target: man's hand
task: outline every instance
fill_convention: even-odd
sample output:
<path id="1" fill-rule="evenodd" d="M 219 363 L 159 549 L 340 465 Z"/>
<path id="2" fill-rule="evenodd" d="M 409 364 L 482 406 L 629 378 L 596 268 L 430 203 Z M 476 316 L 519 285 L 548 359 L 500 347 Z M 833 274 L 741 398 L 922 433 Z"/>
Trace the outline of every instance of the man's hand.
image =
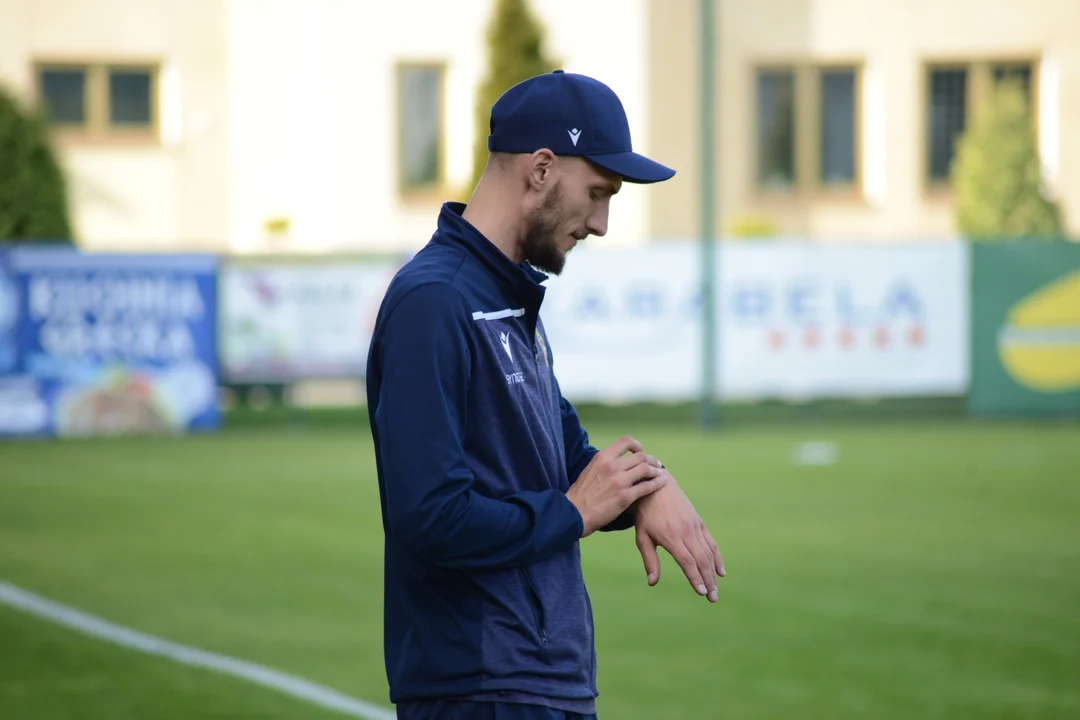
<path id="1" fill-rule="evenodd" d="M 641 444 L 629 436 L 624 437 L 597 453 L 567 492 L 567 496 L 582 515 L 584 526 L 582 537 L 586 537 L 614 520 L 635 502 L 649 495 L 664 486 L 670 478 L 655 459 L 644 453 Z"/>
<path id="2" fill-rule="evenodd" d="M 665 548 L 680 566 L 691 585 L 700 595 L 707 596 L 711 602 L 717 602 L 717 576 L 724 577 L 726 573 L 718 546 L 686 495 L 672 478 L 665 488 L 639 500 L 636 507 L 636 540 L 643 559 L 649 585 L 653 586 L 659 581 L 660 567 L 657 546 Z"/>

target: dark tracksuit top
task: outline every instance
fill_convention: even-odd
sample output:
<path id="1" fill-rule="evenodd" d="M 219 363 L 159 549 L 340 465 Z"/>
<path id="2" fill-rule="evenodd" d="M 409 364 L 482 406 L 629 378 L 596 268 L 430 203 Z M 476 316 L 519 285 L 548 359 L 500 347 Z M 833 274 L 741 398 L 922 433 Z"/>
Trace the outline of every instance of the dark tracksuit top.
<path id="1" fill-rule="evenodd" d="M 443 206 L 434 236 L 393 278 L 378 313 L 369 354 L 367 388 L 385 535 L 384 647 L 391 702 L 398 704 L 429 697 L 536 703 L 575 713 L 594 714 L 597 691 L 592 609 L 581 571 L 579 544 L 584 522 L 565 493 L 596 453 L 571 404 L 563 398 L 553 371 L 553 359 L 539 315 L 547 277 L 527 265 L 515 264 L 460 216 L 465 205 L 450 202 Z M 633 526 L 629 512 L 603 530 L 620 530 Z"/>

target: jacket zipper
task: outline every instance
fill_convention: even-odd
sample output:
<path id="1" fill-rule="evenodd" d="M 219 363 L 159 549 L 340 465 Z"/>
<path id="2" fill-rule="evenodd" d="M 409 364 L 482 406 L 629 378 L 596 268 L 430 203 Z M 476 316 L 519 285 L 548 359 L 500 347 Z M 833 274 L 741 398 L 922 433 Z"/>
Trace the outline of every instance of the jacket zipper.
<path id="1" fill-rule="evenodd" d="M 541 379 L 541 372 L 539 364 L 539 347 L 535 342 L 535 329 L 534 331 L 533 345 L 534 355 L 534 367 L 537 385 L 537 389 L 547 402 L 551 402 L 550 392 L 545 393 Z M 549 420 L 550 428 L 552 432 L 552 440 L 558 444 L 557 440 L 561 432 L 560 421 L 557 419 Z M 569 473 L 569 467 L 564 471 Z"/>
<path id="2" fill-rule="evenodd" d="M 521 572 L 524 578 L 530 594 L 534 609 L 538 632 L 542 644 L 547 646 L 548 642 L 545 626 L 545 618 L 543 605 L 532 578 L 526 569 L 522 567 Z M 536 328 L 532 327 L 529 339 L 534 355 L 534 368 L 538 391 L 544 396 L 542 382 L 540 376 L 539 346 L 536 342 Z M 559 429 L 557 427 L 552 430 L 557 433 Z M 553 438 L 557 437 L 556 433 Z"/>
<path id="3" fill-rule="evenodd" d="M 532 579 L 531 576 L 526 569 L 522 568 L 521 572 L 524 577 L 529 590 L 537 623 L 537 627 L 542 644 L 548 644 L 548 639 L 546 633 L 543 606 Z"/>

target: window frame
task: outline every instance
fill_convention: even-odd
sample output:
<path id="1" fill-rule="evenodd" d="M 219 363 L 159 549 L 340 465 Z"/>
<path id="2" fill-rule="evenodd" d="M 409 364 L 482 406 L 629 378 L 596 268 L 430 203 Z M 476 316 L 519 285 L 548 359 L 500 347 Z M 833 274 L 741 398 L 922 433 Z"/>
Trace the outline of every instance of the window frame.
<path id="1" fill-rule="evenodd" d="M 810 147 L 814 156 L 811 164 L 812 178 L 809 182 L 809 187 L 815 194 L 836 197 L 862 198 L 864 181 L 863 160 L 864 116 L 863 112 L 864 92 L 864 62 L 860 60 L 832 60 L 813 64 L 812 99 L 812 118 L 807 120 L 813 124 L 813 141 Z M 852 177 L 849 181 L 837 183 L 825 183 L 822 178 L 824 148 L 822 118 L 824 108 L 822 87 L 824 73 L 849 70 L 853 77 Z"/>
<path id="2" fill-rule="evenodd" d="M 971 65 L 962 61 L 927 61 L 922 64 L 919 89 L 920 101 L 917 105 L 920 109 L 919 124 L 919 138 L 918 151 L 920 160 L 919 175 L 922 185 L 932 194 L 948 190 L 952 184 L 947 180 L 936 180 L 931 177 L 930 147 L 931 135 L 931 119 L 930 121 L 932 76 L 935 71 L 965 71 L 964 125 L 965 131 L 971 126 L 977 91 L 975 85 L 977 81 L 973 74 Z"/>
<path id="3" fill-rule="evenodd" d="M 917 168 L 920 188 L 925 199 L 951 200 L 955 191 L 950 179 L 935 180 L 930 177 L 930 159 L 929 155 L 930 123 L 929 119 L 931 75 L 934 70 L 965 70 L 967 74 L 965 108 L 965 131 L 970 128 L 988 105 L 994 82 L 993 72 L 996 67 L 1030 67 L 1029 100 L 1036 148 L 1040 148 L 1039 121 L 1041 55 L 1038 51 L 981 55 L 927 56 L 920 58 L 918 76 L 918 101 L 915 105 L 918 113 L 918 163 Z"/>
<path id="4" fill-rule="evenodd" d="M 448 157 L 447 98 L 448 61 L 440 59 L 398 59 L 393 66 L 394 115 L 393 119 L 396 168 L 396 186 L 399 199 L 406 202 L 421 204 L 441 203 L 447 191 L 448 183 L 447 161 Z M 406 152 L 404 142 L 402 118 L 405 110 L 403 74 L 411 69 L 436 70 L 439 76 L 439 96 L 437 102 L 437 131 L 439 135 L 436 178 L 434 182 L 418 185 L 407 185 L 404 172 Z"/>
<path id="5" fill-rule="evenodd" d="M 85 121 L 82 125 L 49 122 L 50 130 L 63 141 L 90 144 L 119 145 L 160 145 L 161 129 L 161 86 L 162 64 L 160 60 L 148 58 L 78 57 L 43 56 L 34 58 L 31 63 L 32 84 L 35 100 L 44 109 L 46 100 L 42 81 L 45 70 L 79 70 L 85 73 L 84 105 Z M 150 123 L 142 126 L 114 125 L 110 119 L 110 75 L 113 70 L 147 72 L 150 79 Z"/>
<path id="6" fill-rule="evenodd" d="M 764 59 L 749 62 L 752 149 L 750 186 L 758 199 L 830 200 L 864 202 L 864 101 L 865 59 L 859 57 L 837 56 L 807 57 L 799 56 L 782 59 Z M 758 145 L 760 118 L 758 112 L 758 80 L 762 72 L 790 72 L 794 77 L 794 133 L 793 140 L 794 180 L 788 188 L 764 186 L 759 180 L 760 172 Z M 825 184 L 822 180 L 822 75 L 828 71 L 850 71 L 854 75 L 853 121 L 853 177 L 850 182 Z"/>
<path id="7" fill-rule="evenodd" d="M 759 194 L 771 196 L 786 196 L 797 192 L 800 184 L 799 169 L 799 128 L 798 117 L 799 95 L 799 71 L 796 63 L 784 62 L 757 63 L 752 67 L 751 84 L 751 140 L 752 156 L 751 169 L 753 186 Z M 762 118 L 759 111 L 760 105 L 759 85 L 761 77 L 766 74 L 786 74 L 792 76 L 792 158 L 792 176 L 790 184 L 785 186 L 769 185 L 762 182 L 762 169 L 760 149 L 760 137 Z"/>
<path id="8" fill-rule="evenodd" d="M 1036 147 L 1038 147 L 1039 141 L 1040 105 L 1040 72 L 1042 61 L 1042 57 L 1038 55 L 1025 56 L 1019 57 L 1005 55 L 1005 56 L 992 56 L 986 62 L 986 69 L 989 84 L 993 83 L 993 70 L 998 67 L 1028 67 L 1030 71 L 1030 79 L 1028 88 L 1031 119 L 1035 133 Z"/>

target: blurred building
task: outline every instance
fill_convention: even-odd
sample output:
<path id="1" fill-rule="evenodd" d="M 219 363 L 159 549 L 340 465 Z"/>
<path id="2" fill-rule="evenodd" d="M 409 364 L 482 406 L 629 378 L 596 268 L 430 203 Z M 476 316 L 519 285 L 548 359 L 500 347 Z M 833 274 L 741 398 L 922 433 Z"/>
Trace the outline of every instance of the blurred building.
<path id="1" fill-rule="evenodd" d="M 240 252 L 411 249 L 427 240 L 441 201 L 467 195 L 473 138 L 474 92 L 484 71 L 484 34 L 494 0 L 370 0 L 0 0 L 0 81 L 49 106 L 70 180 L 76 225 L 84 245 L 96 249 L 208 249 Z M 1028 82 L 1045 172 L 1075 234 L 1080 232 L 1080 138 L 1065 131 L 1080 126 L 1080 4 L 1075 0 L 756 0 L 717 0 L 717 112 L 720 227 L 725 231 L 748 222 L 771 224 L 778 233 L 827 240 L 938 239 L 955 234 L 947 172 L 955 135 L 972 121 L 994 79 L 1013 72 Z M 600 77 L 621 94 L 638 147 L 680 170 L 673 181 L 651 188 L 627 186 L 615 204 L 608 238 L 594 242 L 626 245 L 693 235 L 698 231 L 698 0 L 531 0 L 548 30 L 547 49 L 566 69 Z"/>
<path id="2" fill-rule="evenodd" d="M 1080 236 L 1080 134 L 1069 130 L 1080 127 L 1080 1 L 1069 0 L 717 0 L 716 77 L 718 200 L 725 231 L 742 224 L 774 226 L 779 233 L 828 240 L 933 240 L 956 235 L 948 173 L 957 133 L 969 126 L 986 101 L 991 84 L 1008 74 L 1018 75 L 1027 86 L 1048 190 L 1061 201 L 1071 234 Z M 696 233 L 698 214 L 698 0 L 655 0 L 648 3 L 649 54 L 648 106 L 651 149 L 683 170 L 678 177 L 649 195 L 651 237 L 682 237 Z"/>
<path id="3" fill-rule="evenodd" d="M 397 0 L 391 3 L 368 0 L 0 0 L 0 79 L 28 98 L 43 98 L 52 110 L 71 183 L 78 231 L 85 247 L 146 249 L 201 248 L 233 251 L 395 249 L 416 248 L 430 237 L 440 202 L 461 195 L 471 174 L 475 91 L 484 71 L 485 39 L 492 0 Z M 548 30 L 547 46 L 567 67 L 593 73 L 617 88 L 645 146 L 646 10 L 644 0 L 534 0 L 532 5 Z M 631 198 L 612 221 L 612 237 L 628 243 L 644 236 L 646 203 Z"/>

